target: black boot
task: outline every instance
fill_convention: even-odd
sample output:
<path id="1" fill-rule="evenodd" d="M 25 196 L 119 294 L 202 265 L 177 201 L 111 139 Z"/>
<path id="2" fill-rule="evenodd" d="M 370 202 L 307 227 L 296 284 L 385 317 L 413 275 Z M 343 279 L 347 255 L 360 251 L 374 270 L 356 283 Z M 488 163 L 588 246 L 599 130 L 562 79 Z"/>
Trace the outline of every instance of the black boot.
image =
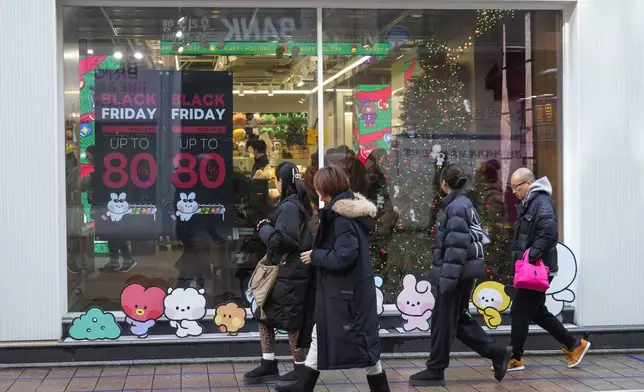
<path id="1" fill-rule="evenodd" d="M 282 386 L 279 385 L 275 388 L 277 392 L 313 392 L 320 373 L 319 371 L 310 368 L 305 366 L 300 367 L 296 368 L 297 377 L 297 381 L 293 384 Z"/>
<path id="2" fill-rule="evenodd" d="M 285 374 L 280 376 L 277 381 L 277 386 L 285 386 L 290 385 L 296 383 L 298 378 L 297 372 L 297 368 L 305 366 L 304 364 L 294 364 L 294 369 L 291 371 Z"/>
<path id="3" fill-rule="evenodd" d="M 409 377 L 409 381 L 410 385 L 415 386 L 445 386 L 444 371 L 438 371 L 431 369 L 427 369 L 415 374 Z"/>
<path id="4" fill-rule="evenodd" d="M 250 385 L 270 383 L 275 382 L 279 378 L 278 361 L 276 360 L 268 360 L 262 359 L 260 365 L 256 368 L 252 370 L 244 375 L 244 380 L 245 384 Z"/>
<path id="5" fill-rule="evenodd" d="M 497 381 L 502 381 L 507 371 L 510 360 L 512 356 L 512 347 L 508 346 L 504 349 L 503 356 L 493 362 L 494 376 Z"/>
<path id="6" fill-rule="evenodd" d="M 367 375 L 367 379 L 370 391 L 371 392 L 391 392 L 388 383 L 387 377 L 384 369 L 382 372 L 375 375 Z"/>

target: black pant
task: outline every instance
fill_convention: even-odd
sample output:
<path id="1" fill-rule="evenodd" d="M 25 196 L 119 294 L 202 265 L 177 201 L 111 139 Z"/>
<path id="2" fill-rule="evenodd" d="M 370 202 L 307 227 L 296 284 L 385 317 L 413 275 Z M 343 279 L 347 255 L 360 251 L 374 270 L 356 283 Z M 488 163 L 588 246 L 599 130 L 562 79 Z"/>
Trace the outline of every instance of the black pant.
<path id="1" fill-rule="evenodd" d="M 126 263 L 127 262 L 131 261 L 132 257 L 127 241 L 117 240 L 108 241 L 108 246 L 109 256 L 110 262 L 118 263 L 119 259 L 119 250 L 123 258 Z"/>
<path id="2" fill-rule="evenodd" d="M 505 349 L 495 343 L 474 319 L 469 312 L 469 302 L 474 283 L 470 280 L 459 282 L 453 291 L 443 294 L 438 291 L 434 292 L 435 298 L 435 305 L 432 312 L 431 325 L 431 350 L 430 357 L 426 364 L 427 368 L 437 371 L 442 371 L 448 367 L 450 350 L 456 338 L 483 357 L 494 360 L 501 360 L 505 353 Z"/>
<path id="3" fill-rule="evenodd" d="M 513 357 L 516 359 L 521 359 L 524 349 L 524 344 L 527 338 L 530 323 L 534 322 L 546 331 L 569 350 L 573 348 L 577 342 L 558 319 L 554 315 L 550 313 L 545 305 L 546 296 L 545 293 L 531 290 L 518 289 L 511 306 L 511 344 L 513 348 Z"/>

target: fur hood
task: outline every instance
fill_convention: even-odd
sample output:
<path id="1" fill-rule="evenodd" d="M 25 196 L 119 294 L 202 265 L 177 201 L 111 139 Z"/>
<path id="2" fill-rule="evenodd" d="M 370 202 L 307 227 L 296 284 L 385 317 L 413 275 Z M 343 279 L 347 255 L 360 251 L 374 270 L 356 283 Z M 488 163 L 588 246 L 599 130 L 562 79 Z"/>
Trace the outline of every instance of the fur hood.
<path id="1" fill-rule="evenodd" d="M 377 208 L 374 204 L 359 193 L 354 193 L 352 198 L 345 198 L 337 200 L 332 206 L 331 209 L 339 215 L 349 219 L 355 219 L 365 217 L 375 218 L 377 214 Z"/>

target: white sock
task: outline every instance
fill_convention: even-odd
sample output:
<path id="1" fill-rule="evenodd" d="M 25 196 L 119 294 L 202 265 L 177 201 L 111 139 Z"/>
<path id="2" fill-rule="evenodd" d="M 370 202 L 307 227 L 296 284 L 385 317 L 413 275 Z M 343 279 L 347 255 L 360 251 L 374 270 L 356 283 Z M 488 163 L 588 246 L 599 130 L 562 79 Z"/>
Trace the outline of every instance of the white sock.
<path id="1" fill-rule="evenodd" d="M 269 361 L 274 361 L 275 359 L 275 354 L 273 353 L 266 353 L 262 354 L 262 359 Z"/>
<path id="2" fill-rule="evenodd" d="M 367 375 L 371 376 L 379 374 L 383 372 L 382 368 L 382 364 L 380 360 L 374 365 L 374 366 L 366 368 L 365 371 Z"/>

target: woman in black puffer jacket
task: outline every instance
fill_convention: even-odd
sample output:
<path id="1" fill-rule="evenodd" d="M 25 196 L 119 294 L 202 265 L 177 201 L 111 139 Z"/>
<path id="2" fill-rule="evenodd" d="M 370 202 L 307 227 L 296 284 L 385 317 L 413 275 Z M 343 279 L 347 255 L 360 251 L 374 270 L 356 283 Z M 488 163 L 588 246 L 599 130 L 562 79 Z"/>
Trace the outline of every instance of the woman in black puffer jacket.
<path id="1" fill-rule="evenodd" d="M 321 370 L 338 369 L 365 368 L 370 392 L 390 392 L 386 375 L 380 360 L 380 346 L 376 291 L 374 272 L 369 249 L 369 238 L 375 224 L 376 206 L 361 195 L 349 189 L 350 181 L 342 168 L 331 165 L 318 170 L 314 179 L 315 189 L 326 206 L 319 211 L 320 223 L 312 250 L 301 253 L 302 262 L 312 266 L 312 279 L 307 292 L 304 323 L 300 330 L 299 347 L 310 347 L 304 366 L 297 369 L 298 376 L 296 384 L 276 387 L 277 392 L 313 392 Z"/>
<path id="2" fill-rule="evenodd" d="M 467 182 L 467 178 L 462 168 L 454 163 L 443 168 L 441 175 L 441 187 L 447 195 L 443 201 L 444 210 L 439 218 L 432 270 L 432 288 L 435 300 L 431 321 L 431 350 L 430 357 L 426 364 L 427 369 L 409 377 L 412 386 L 444 386 L 444 370 L 448 367 L 450 349 L 456 337 L 478 354 L 493 361 L 495 379 L 501 381 L 505 375 L 512 350 L 498 345 L 486 334 L 469 312 L 469 300 L 474 284 L 474 279 L 483 275 L 484 271 L 483 258 L 483 235 L 478 214 L 463 188 Z"/>
<path id="3" fill-rule="evenodd" d="M 296 367 L 305 361 L 306 351 L 297 348 L 298 329 L 302 323 L 303 311 L 309 276 L 309 266 L 301 262 L 300 253 L 312 247 L 312 236 L 308 223 L 312 213 L 311 203 L 305 186 L 302 182 L 296 165 L 286 161 L 276 168 L 276 186 L 281 195 L 280 201 L 270 214 L 258 226 L 260 239 L 267 245 L 267 265 L 278 265 L 284 260 L 285 264 L 281 267 L 270 297 L 261 309 L 257 309 L 255 316 L 259 321 L 259 329 L 263 356 L 260 366 L 244 375 L 244 379 L 247 384 L 256 384 L 277 381 L 284 384 L 296 381 L 296 375 L 294 371 L 279 377 L 278 362 L 275 359 L 275 329 L 287 330 L 290 345 Z"/>

